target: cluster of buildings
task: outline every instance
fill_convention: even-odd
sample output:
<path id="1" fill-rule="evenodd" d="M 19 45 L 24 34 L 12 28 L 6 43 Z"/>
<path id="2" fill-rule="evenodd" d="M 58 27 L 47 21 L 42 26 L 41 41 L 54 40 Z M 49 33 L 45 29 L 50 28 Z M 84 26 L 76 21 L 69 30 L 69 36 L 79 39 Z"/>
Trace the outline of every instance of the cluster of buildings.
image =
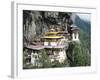
<path id="1" fill-rule="evenodd" d="M 40 57 L 41 53 L 42 55 L 41 50 L 46 50 L 48 56 L 51 62 L 55 61 L 56 60 L 60 62 L 58 63 L 62 63 L 67 59 L 66 50 L 67 49 L 68 49 L 69 42 L 74 41 L 79 41 L 79 28 L 75 26 L 72 25 L 68 30 L 69 31 L 60 30 L 62 29 L 56 29 L 58 30 L 52 29 L 48 30 L 48 32 L 46 32 L 41 38 L 40 36 L 40 41 L 32 42 L 34 43 L 26 46 L 25 45 L 25 49 L 31 50 L 29 51 L 31 52 L 27 54 L 27 57 L 25 57 L 26 61 L 26 64 L 30 64 L 30 63 L 34 66 L 41 66 L 41 62 L 40 64 L 39 59 L 41 56 Z"/>

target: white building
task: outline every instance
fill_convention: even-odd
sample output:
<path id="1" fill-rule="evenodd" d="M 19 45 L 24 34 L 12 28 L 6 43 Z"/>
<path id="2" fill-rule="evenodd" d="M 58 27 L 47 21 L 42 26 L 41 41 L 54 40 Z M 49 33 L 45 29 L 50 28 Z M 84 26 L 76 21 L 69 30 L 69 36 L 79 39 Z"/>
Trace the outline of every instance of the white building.
<path id="1" fill-rule="evenodd" d="M 65 49 L 66 45 L 64 44 L 64 41 L 65 41 L 65 37 L 63 36 L 61 34 L 59 35 L 60 32 L 47 32 L 45 36 L 41 38 L 43 39 L 44 42 L 44 45 L 47 51 L 48 50 L 48 52 L 50 54 L 49 57 L 50 57 L 52 63 L 52 61 L 57 60 L 61 63 L 63 63 L 64 61 L 68 57 L 66 56 L 66 52 L 65 53 L 66 49 Z M 63 34 L 63 33 L 62 33 Z M 67 39 L 66 39 L 67 40 Z M 51 52 L 50 51 L 51 51 Z M 49 52 L 50 52 L 50 53 Z"/>
<path id="2" fill-rule="evenodd" d="M 35 45 L 28 45 L 26 48 L 31 50 L 30 57 L 31 55 L 31 59 L 30 63 L 34 66 L 41 66 L 41 62 L 40 64 L 39 59 L 41 53 L 41 49 L 42 51 L 45 47 L 41 45 L 33 46 Z"/>
<path id="3" fill-rule="evenodd" d="M 72 41 L 79 41 L 79 28 L 75 27 L 72 27 L 71 32 L 72 30 Z"/>

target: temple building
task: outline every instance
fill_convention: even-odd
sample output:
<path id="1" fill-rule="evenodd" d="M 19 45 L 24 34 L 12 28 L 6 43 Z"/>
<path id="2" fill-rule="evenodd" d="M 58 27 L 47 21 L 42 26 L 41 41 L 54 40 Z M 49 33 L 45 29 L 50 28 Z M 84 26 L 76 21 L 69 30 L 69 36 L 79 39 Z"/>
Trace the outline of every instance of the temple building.
<path id="1" fill-rule="evenodd" d="M 44 37 L 40 38 L 43 40 L 45 48 L 48 52 L 49 58 L 50 56 L 51 61 L 57 60 L 61 63 L 65 61 L 64 60 L 67 58 L 66 53 L 65 51 L 67 50 L 65 50 L 68 45 L 67 44 L 66 46 L 64 41 L 66 40 L 64 35 L 61 34 L 65 34 L 58 31 L 59 32 L 55 32 L 52 28 L 52 31 L 50 31 L 46 33 L 45 33 Z"/>
<path id="2" fill-rule="evenodd" d="M 36 46 L 32 45 L 28 45 L 27 47 L 26 45 L 26 49 L 30 50 L 30 54 L 27 55 L 30 56 L 30 63 L 34 66 L 41 66 L 42 65 L 39 61 L 40 53 L 41 55 L 41 49 L 42 51 L 45 47 L 42 45 L 34 45 Z"/>
<path id="3" fill-rule="evenodd" d="M 67 61 L 67 55 L 66 50 L 67 50 L 69 46 L 69 42 L 75 41 L 79 41 L 79 28 L 75 26 L 72 25 L 67 32 L 66 30 L 64 31 L 63 31 L 59 29 L 52 29 L 48 30 L 42 37 L 40 37 L 39 41 L 40 39 L 39 43 L 37 40 L 37 42 L 33 42 L 33 43 L 24 47 L 29 50 L 30 50 L 30 54 L 28 54 L 29 58 L 28 56 L 30 63 L 34 66 L 39 66 L 43 65 L 39 62 L 40 53 L 41 55 L 41 50 L 45 50 L 47 53 L 47 54 L 51 61 L 52 62 L 56 60 L 60 62 L 61 63 L 63 63 L 66 59 Z"/>
<path id="4" fill-rule="evenodd" d="M 79 41 L 79 28 L 77 26 L 73 25 L 72 24 L 71 29 L 72 41 Z"/>

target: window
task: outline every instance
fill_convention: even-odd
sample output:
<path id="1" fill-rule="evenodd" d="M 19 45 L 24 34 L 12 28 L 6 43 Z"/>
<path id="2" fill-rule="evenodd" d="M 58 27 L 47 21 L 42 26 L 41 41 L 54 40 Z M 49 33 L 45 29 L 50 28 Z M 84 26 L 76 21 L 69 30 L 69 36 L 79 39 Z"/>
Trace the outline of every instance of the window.
<path id="1" fill-rule="evenodd" d="M 76 33 L 75 35 L 75 40 L 76 38 Z"/>

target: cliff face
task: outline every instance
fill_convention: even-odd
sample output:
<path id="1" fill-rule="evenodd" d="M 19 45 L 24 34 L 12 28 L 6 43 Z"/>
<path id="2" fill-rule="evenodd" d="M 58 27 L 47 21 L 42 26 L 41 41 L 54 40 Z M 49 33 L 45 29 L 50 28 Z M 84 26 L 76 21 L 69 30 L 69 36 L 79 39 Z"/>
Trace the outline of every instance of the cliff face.
<path id="1" fill-rule="evenodd" d="M 24 10 L 23 13 L 23 33 L 24 39 L 23 37 L 24 41 L 25 42 L 30 43 L 36 39 L 37 39 L 42 36 L 43 36 L 43 34 L 49 30 L 51 28 L 55 28 L 59 27 L 64 30 L 67 30 L 68 29 L 68 25 L 69 26 L 73 23 L 71 19 L 71 17 L 72 13 L 66 13 L 62 12 L 64 13 L 60 12 L 52 12 L 46 11 L 48 12 L 44 11 L 46 12 L 42 11 L 30 11 Z"/>

